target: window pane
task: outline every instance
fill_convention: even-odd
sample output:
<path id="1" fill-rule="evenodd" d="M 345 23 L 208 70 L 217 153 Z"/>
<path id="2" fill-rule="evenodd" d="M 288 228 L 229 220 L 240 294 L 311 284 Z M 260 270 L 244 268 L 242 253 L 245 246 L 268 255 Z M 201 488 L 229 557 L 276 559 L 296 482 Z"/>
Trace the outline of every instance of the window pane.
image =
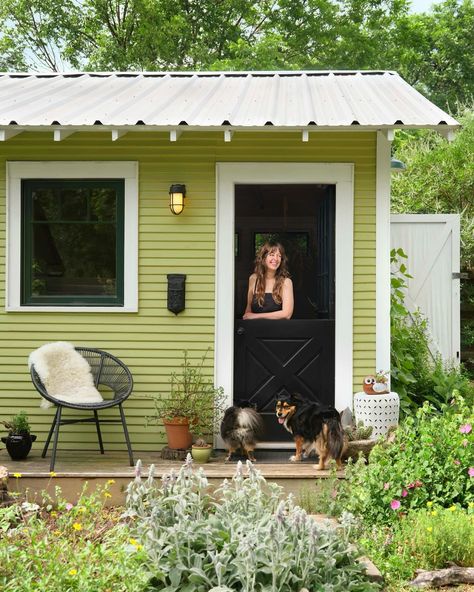
<path id="1" fill-rule="evenodd" d="M 118 305 L 123 304 L 123 241 L 124 207 L 123 181 L 61 180 L 31 180 L 23 182 L 23 273 L 23 304 L 103 304 Z"/>
<path id="2" fill-rule="evenodd" d="M 114 224 L 51 223 L 51 224 L 33 224 L 33 269 L 32 296 L 44 295 L 53 296 L 63 295 L 67 296 L 80 295 L 116 296 L 116 230 Z"/>
<path id="3" fill-rule="evenodd" d="M 61 208 L 61 220 L 79 221 L 80 220 L 84 221 L 88 220 L 88 198 L 91 190 L 87 188 L 68 188 L 66 189 L 60 190 Z"/>

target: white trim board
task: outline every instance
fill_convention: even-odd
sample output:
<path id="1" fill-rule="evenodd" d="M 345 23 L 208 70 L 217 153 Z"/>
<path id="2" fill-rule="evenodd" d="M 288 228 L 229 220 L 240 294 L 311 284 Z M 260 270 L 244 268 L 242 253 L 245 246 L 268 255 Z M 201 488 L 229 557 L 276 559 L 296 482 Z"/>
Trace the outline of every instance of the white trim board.
<path id="1" fill-rule="evenodd" d="M 376 175 L 376 361 L 376 370 L 390 371 L 390 242 L 390 177 L 391 173 L 390 164 L 391 144 L 382 132 L 378 132 L 377 140 L 376 156 L 377 160 Z"/>
<path id="2" fill-rule="evenodd" d="M 215 334 L 215 384 L 223 387 L 227 397 L 227 405 L 233 404 L 234 343 L 234 229 L 235 225 L 234 202 L 234 189 L 237 184 L 327 184 L 335 185 L 336 203 L 336 227 L 335 282 L 336 286 L 335 325 L 335 407 L 340 410 L 352 406 L 353 344 L 353 240 L 354 196 L 353 165 L 344 163 L 280 163 L 235 162 L 216 164 L 216 202 L 217 206 L 216 225 L 216 279 L 215 310 L 216 327 Z"/>
<path id="3" fill-rule="evenodd" d="M 10 161 L 6 164 L 7 182 L 7 226 L 6 299 L 5 309 L 9 311 L 40 312 L 136 312 L 138 308 L 138 163 L 133 161 Z M 82 179 L 106 178 L 124 179 L 125 193 L 124 243 L 127 247 L 124 251 L 124 307 L 92 306 L 21 306 L 21 180 L 26 179 L 68 179 L 66 178 Z"/>

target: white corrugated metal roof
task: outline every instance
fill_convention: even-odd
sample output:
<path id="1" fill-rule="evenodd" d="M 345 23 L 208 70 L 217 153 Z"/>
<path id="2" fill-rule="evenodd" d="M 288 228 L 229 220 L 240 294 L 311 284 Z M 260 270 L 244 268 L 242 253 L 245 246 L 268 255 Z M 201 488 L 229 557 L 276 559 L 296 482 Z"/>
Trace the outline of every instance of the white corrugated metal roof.
<path id="1" fill-rule="evenodd" d="M 308 71 L 300 72 L 102 73 L 46 74 L 0 74 L 0 126 L 36 127 L 53 126 L 80 128 L 91 126 L 121 127 L 140 126 L 147 128 L 174 128 L 180 126 L 202 129 L 229 127 L 240 129 L 276 128 L 280 129 L 317 128 L 333 129 L 348 128 L 365 129 L 389 127 L 458 127 L 458 122 L 421 95 L 394 72 L 335 71 L 331 72 Z"/>

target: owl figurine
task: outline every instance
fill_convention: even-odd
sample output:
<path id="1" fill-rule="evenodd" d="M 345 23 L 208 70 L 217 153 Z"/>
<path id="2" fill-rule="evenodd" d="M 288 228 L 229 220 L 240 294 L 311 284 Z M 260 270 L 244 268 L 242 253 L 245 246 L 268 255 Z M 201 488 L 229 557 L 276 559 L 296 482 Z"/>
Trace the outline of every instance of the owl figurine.
<path id="1" fill-rule="evenodd" d="M 364 393 L 372 395 L 384 394 L 389 392 L 387 382 L 383 382 L 387 378 L 373 375 L 369 375 L 364 378 L 363 385 L 363 389 Z"/>

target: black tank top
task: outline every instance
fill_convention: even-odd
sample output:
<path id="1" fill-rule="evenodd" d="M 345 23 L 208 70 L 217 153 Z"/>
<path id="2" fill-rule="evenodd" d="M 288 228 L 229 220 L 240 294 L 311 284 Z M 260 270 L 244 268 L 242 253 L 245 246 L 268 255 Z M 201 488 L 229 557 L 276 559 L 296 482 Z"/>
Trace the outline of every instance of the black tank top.
<path id="1" fill-rule="evenodd" d="M 277 304 L 273 298 L 272 293 L 265 293 L 264 298 L 264 302 L 263 306 L 260 306 L 257 301 L 256 295 L 254 294 L 251 305 L 251 311 L 254 313 L 266 313 L 278 311 L 282 310 L 282 304 Z"/>

